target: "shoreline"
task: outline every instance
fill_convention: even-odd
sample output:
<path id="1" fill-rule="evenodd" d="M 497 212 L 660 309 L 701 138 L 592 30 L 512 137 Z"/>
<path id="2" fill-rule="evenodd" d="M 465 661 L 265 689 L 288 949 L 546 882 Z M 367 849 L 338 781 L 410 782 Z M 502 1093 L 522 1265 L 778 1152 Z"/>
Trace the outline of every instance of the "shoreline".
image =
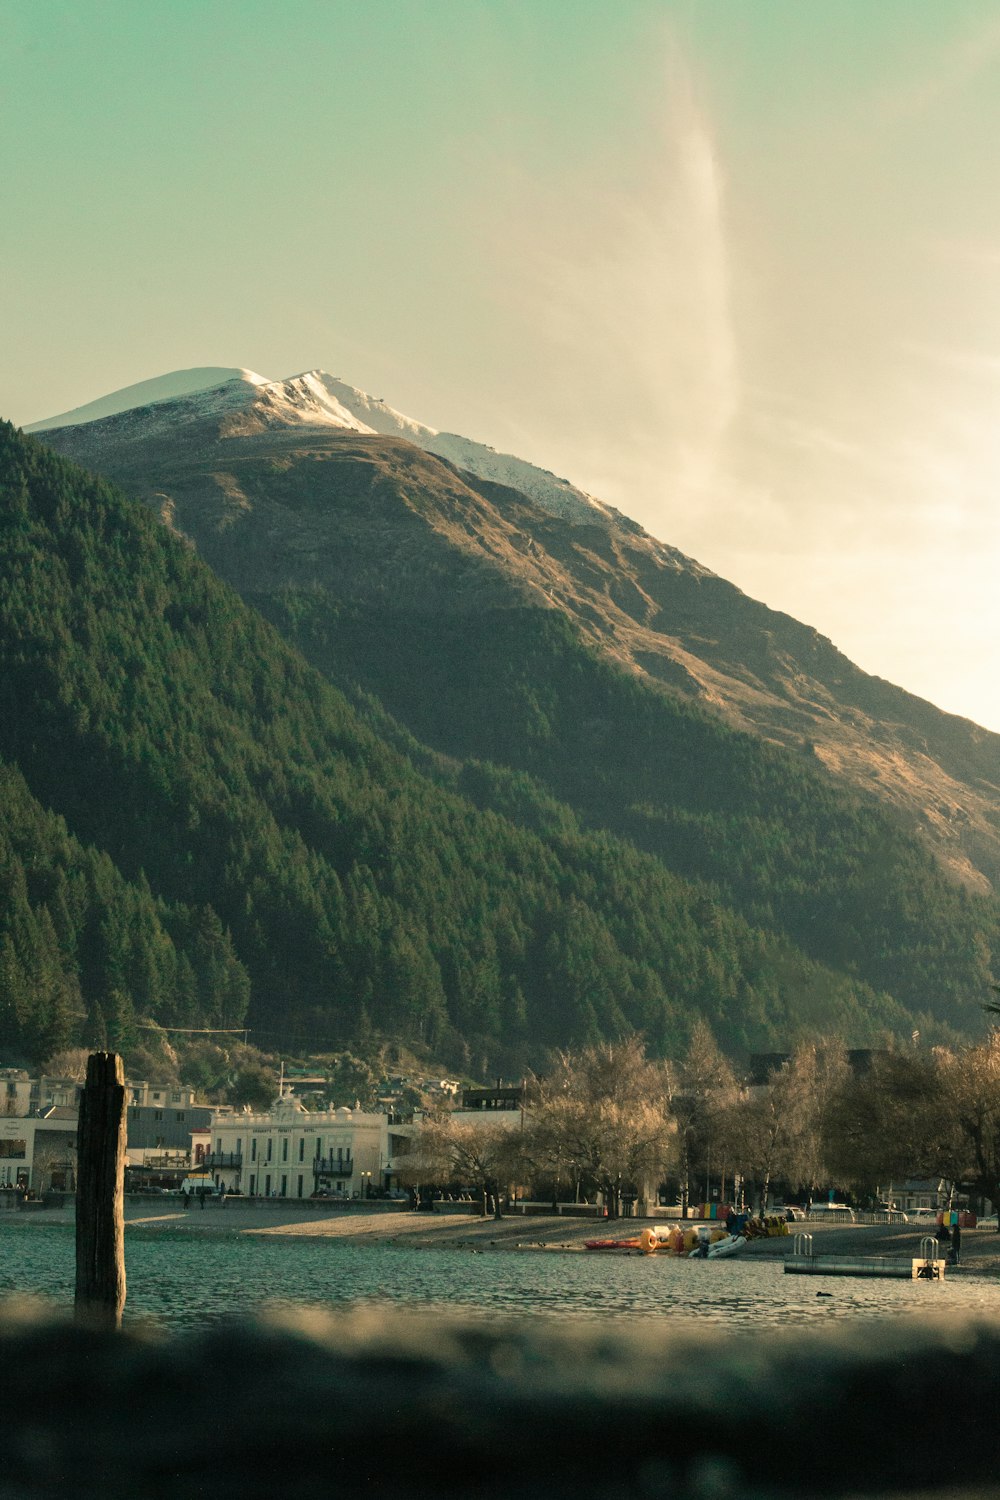
<path id="1" fill-rule="evenodd" d="M 249 1203 L 231 1199 L 187 1208 L 150 1200 L 125 1200 L 126 1235 L 151 1231 L 190 1236 L 206 1233 L 327 1237 L 351 1244 L 370 1244 L 376 1240 L 412 1249 L 462 1249 L 514 1251 L 584 1252 L 587 1239 L 636 1237 L 646 1225 L 684 1222 L 665 1215 L 661 1218 L 609 1220 L 546 1214 L 510 1214 L 499 1220 L 447 1208 L 432 1213 L 374 1207 L 339 1207 L 283 1201 Z M 826 1224 L 809 1220 L 793 1224 L 788 1235 L 749 1241 L 741 1255 L 747 1257 L 782 1259 L 791 1254 L 796 1232 L 812 1234 L 815 1253 L 845 1256 L 917 1256 L 929 1230 L 926 1224 Z M 1000 1274 L 1000 1234 L 992 1225 L 962 1231 L 962 1265 L 948 1268 L 948 1274 Z M 0 1222 L 16 1221 L 21 1227 L 75 1223 L 73 1204 L 27 1212 L 2 1213 Z M 688 1220 L 685 1228 L 704 1221 Z"/>

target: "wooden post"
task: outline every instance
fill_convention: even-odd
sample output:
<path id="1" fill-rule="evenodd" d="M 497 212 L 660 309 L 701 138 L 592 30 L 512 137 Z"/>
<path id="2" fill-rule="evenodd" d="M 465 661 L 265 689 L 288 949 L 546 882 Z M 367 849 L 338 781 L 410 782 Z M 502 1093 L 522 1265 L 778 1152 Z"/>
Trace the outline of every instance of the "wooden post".
<path id="1" fill-rule="evenodd" d="M 126 1132 L 124 1074 L 121 1057 L 113 1053 L 94 1053 L 88 1057 L 86 1084 L 80 1101 L 76 1207 L 76 1269 L 75 1314 L 78 1319 L 119 1329 L 126 1296 L 124 1253 L 124 1171 Z"/>

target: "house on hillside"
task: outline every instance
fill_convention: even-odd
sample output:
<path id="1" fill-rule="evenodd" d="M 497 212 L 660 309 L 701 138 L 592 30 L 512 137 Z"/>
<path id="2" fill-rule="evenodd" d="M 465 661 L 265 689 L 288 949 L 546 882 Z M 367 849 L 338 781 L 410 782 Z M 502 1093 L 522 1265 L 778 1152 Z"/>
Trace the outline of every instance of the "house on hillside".
<path id="1" fill-rule="evenodd" d="M 39 1116 L 54 1107 L 77 1107 L 81 1085 L 75 1079 L 58 1076 L 41 1075 L 33 1079 L 26 1070 L 9 1068 L 0 1070 L 0 1116 L 28 1117 L 32 1115 Z"/>
<path id="2" fill-rule="evenodd" d="M 498 1079 L 495 1086 L 484 1088 L 469 1088 L 462 1090 L 460 1102 L 448 1114 L 454 1122 L 477 1124 L 497 1124 L 524 1125 L 526 1088 L 524 1083 L 510 1084 Z"/>

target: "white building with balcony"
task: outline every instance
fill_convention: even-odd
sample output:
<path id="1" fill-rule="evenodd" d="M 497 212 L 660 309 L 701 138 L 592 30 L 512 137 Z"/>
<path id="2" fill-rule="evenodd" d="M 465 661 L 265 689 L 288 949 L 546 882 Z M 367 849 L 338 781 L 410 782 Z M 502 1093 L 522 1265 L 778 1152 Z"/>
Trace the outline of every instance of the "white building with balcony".
<path id="1" fill-rule="evenodd" d="M 395 1186 L 398 1157 L 408 1148 L 410 1128 L 388 1115 L 343 1107 L 331 1111 L 309 1112 L 294 1097 L 283 1097 L 266 1113 L 220 1114 L 213 1119 L 210 1146 L 202 1163 L 218 1186 L 253 1196 L 303 1199 L 316 1195 L 347 1199 L 363 1199 Z"/>
<path id="2" fill-rule="evenodd" d="M 51 1106 L 44 1116 L 0 1116 L 0 1190 L 30 1191 L 37 1194 L 52 1190 L 73 1191 L 76 1183 L 77 1143 L 77 1110 L 69 1105 Z"/>

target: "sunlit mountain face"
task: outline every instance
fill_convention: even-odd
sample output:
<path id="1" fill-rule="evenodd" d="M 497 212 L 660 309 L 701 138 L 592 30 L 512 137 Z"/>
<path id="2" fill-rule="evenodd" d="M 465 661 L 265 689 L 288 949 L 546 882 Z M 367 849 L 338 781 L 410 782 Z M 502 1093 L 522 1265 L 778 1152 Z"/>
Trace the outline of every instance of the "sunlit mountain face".
<path id="1" fill-rule="evenodd" d="M 278 382 L 242 368 L 173 372 L 35 425 L 54 448 L 125 484 L 191 540 L 219 573 L 255 600 L 286 588 L 319 588 L 382 614 L 403 604 L 430 617 L 524 606 L 563 612 L 587 641 L 620 669 L 808 759 L 816 768 L 896 808 L 956 880 L 977 891 L 989 890 L 1000 872 L 1000 737 L 859 670 L 817 631 L 758 602 L 564 479 L 473 440 L 441 433 L 333 376 L 317 370 Z"/>

